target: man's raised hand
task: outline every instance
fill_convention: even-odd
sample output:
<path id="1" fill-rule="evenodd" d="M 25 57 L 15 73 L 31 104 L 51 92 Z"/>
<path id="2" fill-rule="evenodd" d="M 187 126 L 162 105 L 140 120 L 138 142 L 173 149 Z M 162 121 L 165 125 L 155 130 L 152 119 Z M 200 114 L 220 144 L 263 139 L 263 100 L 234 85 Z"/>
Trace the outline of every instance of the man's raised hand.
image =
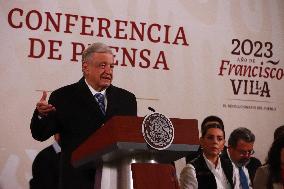
<path id="1" fill-rule="evenodd" d="M 46 99 L 47 97 L 47 92 L 45 91 L 44 90 L 41 98 L 39 102 L 38 103 L 37 101 L 36 108 L 38 111 L 40 116 L 47 116 L 48 114 L 49 113 L 53 111 L 56 111 L 55 107 L 53 105 L 49 104 L 48 103 Z"/>

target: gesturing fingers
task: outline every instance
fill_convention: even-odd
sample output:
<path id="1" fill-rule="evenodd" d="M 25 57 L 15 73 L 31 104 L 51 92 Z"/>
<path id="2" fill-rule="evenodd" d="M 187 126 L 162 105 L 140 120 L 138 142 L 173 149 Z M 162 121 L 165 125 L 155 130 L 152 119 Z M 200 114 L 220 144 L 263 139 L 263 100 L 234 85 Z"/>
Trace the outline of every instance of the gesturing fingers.
<path id="1" fill-rule="evenodd" d="M 48 116 L 46 115 L 51 112 L 56 110 L 55 107 L 50 104 L 37 103 L 37 107 L 36 107 L 40 115 L 44 116 Z"/>
<path id="2" fill-rule="evenodd" d="M 46 116 L 48 113 L 56 110 L 54 106 L 50 104 L 48 104 L 48 102 L 46 100 L 47 96 L 47 92 L 45 91 L 43 91 L 42 96 L 40 100 L 36 105 L 36 108 L 39 113 L 39 115 L 44 116 Z"/>
<path id="3" fill-rule="evenodd" d="M 46 101 L 47 96 L 47 92 L 45 91 L 44 90 L 42 96 L 40 100 L 41 102 Z"/>

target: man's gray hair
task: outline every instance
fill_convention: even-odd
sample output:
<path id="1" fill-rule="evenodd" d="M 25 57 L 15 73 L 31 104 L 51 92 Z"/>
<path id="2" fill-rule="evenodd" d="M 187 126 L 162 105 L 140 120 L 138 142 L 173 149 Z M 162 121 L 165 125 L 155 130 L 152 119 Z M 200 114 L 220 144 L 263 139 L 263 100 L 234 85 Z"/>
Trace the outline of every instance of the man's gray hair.
<path id="1" fill-rule="evenodd" d="M 243 140 L 247 143 L 251 143 L 255 142 L 255 136 L 249 129 L 242 127 L 238 127 L 240 128 L 235 129 L 230 135 L 228 142 L 228 145 L 233 147 L 234 148 L 236 147 L 239 140 Z"/>
<path id="2" fill-rule="evenodd" d="M 82 63 L 87 62 L 90 57 L 93 53 L 108 53 L 113 55 L 112 51 L 110 47 L 103 43 L 97 42 L 98 43 L 94 43 L 89 46 L 83 51 L 82 56 Z"/>

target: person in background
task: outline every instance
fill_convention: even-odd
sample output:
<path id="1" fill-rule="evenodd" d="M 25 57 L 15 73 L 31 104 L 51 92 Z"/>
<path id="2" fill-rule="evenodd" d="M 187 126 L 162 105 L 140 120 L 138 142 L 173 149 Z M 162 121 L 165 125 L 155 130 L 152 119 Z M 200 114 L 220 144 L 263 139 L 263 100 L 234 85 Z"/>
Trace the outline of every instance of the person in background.
<path id="1" fill-rule="evenodd" d="M 242 127 L 233 130 L 229 137 L 227 152 L 222 155 L 224 157 L 231 160 L 233 167 L 233 178 L 234 188 L 237 189 L 251 189 L 252 187 L 252 183 L 250 179 L 248 171 L 246 167 L 246 166 L 249 162 L 251 157 L 254 153 L 253 149 L 255 140 L 255 136 L 249 129 Z"/>
<path id="2" fill-rule="evenodd" d="M 60 137 L 58 133 L 54 135 L 54 140 L 55 140 L 53 144 L 40 151 L 35 158 L 32 165 L 32 178 L 29 183 L 30 183 L 30 189 L 58 189 L 59 187 L 59 167 L 61 150 L 60 143 Z"/>
<path id="3" fill-rule="evenodd" d="M 112 85 L 114 64 L 114 57 L 110 47 L 102 43 L 94 43 L 84 50 L 82 56 L 82 67 L 83 77 L 76 83 L 62 87 L 52 92 L 47 103 L 47 93 L 44 91 L 41 98 L 38 102 L 31 121 L 30 127 L 33 138 L 40 141 L 44 141 L 56 133 L 59 133 L 61 138 L 61 147 L 62 151 L 61 157 L 59 181 L 60 189 L 93 189 L 94 185 L 95 169 L 91 168 L 87 169 L 75 168 L 70 164 L 71 156 L 73 151 L 108 120 L 115 115 L 137 115 L 137 104 L 135 95 L 128 91 Z"/>
<path id="4" fill-rule="evenodd" d="M 283 189 L 284 187 L 284 135 L 281 136 L 277 137 L 276 137 L 269 150 L 266 162 L 264 165 L 258 168 L 253 183 L 254 181 L 254 188 L 257 189 Z"/>
<path id="5" fill-rule="evenodd" d="M 274 134 L 274 140 L 275 140 L 280 137 L 283 136 L 284 136 L 284 125 L 280 126 L 279 127 L 275 129 Z"/>
<path id="6" fill-rule="evenodd" d="M 202 122 L 201 127 L 201 133 L 206 129 L 205 126 L 209 123 L 214 123 L 218 124 L 224 128 L 224 125 L 222 119 L 220 117 L 213 115 L 209 115 L 211 116 L 207 116 Z M 190 163 L 190 161 L 194 159 L 200 155 L 201 153 L 202 155 L 202 148 L 200 145 L 197 151 L 190 152 L 192 153 L 186 157 L 186 163 Z"/>
<path id="7" fill-rule="evenodd" d="M 233 188 L 233 183 L 232 179 L 233 173 L 233 168 L 231 162 L 227 159 L 219 157 L 224 147 L 225 141 L 225 133 L 223 125 L 211 118 L 209 119 L 205 119 L 202 124 L 201 131 L 200 143 L 202 148 L 202 153 L 195 159 L 185 166 L 181 172 L 180 177 L 180 188 L 183 189 L 228 189 Z"/>
<path id="8" fill-rule="evenodd" d="M 255 173 L 257 169 L 257 168 L 261 166 L 261 161 L 255 157 L 251 156 L 250 157 L 249 161 L 245 165 L 248 171 L 249 175 L 251 181 L 253 181 Z M 204 130 L 205 125 L 210 122 L 213 123 L 217 123 L 223 126 L 224 128 L 224 125 L 222 120 L 220 117 L 213 115 L 209 115 L 211 116 L 206 117 L 203 121 L 201 125 L 201 131 Z M 200 154 L 202 154 L 202 149 L 203 148 L 199 147 L 198 151 L 192 153 L 186 157 L 186 163 L 190 163 L 190 161 L 197 157 Z M 222 152 L 223 155 L 224 153 L 224 157 L 229 158 L 227 154 L 227 147 L 225 144 L 224 149 Z"/>
<path id="9" fill-rule="evenodd" d="M 251 157 L 249 162 L 246 166 L 249 172 L 250 177 L 251 181 L 253 181 L 257 170 L 261 165 L 261 163 L 257 158 L 253 157 Z M 282 125 L 275 129 L 274 133 L 273 137 L 274 135 L 274 140 L 275 140 L 280 137 L 282 136 L 283 138 L 284 134 L 284 125 Z M 254 185 L 254 182 L 253 183 Z"/>
<path id="10" fill-rule="evenodd" d="M 253 181 L 257 170 L 262 164 L 260 160 L 258 158 L 251 156 L 249 162 L 245 165 L 247 169 L 249 174 L 250 180 L 252 183 L 253 185 L 253 182 L 251 181 Z"/>

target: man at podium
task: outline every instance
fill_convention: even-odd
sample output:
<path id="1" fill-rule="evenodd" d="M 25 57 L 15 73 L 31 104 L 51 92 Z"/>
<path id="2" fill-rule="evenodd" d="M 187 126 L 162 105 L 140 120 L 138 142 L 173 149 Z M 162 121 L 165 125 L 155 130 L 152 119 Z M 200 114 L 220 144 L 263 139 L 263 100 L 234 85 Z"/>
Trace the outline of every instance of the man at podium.
<path id="1" fill-rule="evenodd" d="M 72 153 L 77 147 L 110 118 L 115 115 L 137 115 L 137 104 L 135 95 L 130 92 L 112 85 L 114 62 L 114 57 L 112 51 L 107 45 L 100 43 L 94 43 L 84 50 L 82 57 L 82 68 L 83 76 L 78 82 L 58 89 L 52 92 L 47 103 L 47 93 L 43 92 L 42 96 L 36 106 L 31 122 L 30 127 L 33 138 L 40 141 L 44 141 L 56 133 L 60 133 L 62 153 L 61 152 L 60 176 L 59 180 L 61 189 L 89 189 L 94 188 L 94 184 L 95 170 L 75 168 L 70 163 Z"/>

